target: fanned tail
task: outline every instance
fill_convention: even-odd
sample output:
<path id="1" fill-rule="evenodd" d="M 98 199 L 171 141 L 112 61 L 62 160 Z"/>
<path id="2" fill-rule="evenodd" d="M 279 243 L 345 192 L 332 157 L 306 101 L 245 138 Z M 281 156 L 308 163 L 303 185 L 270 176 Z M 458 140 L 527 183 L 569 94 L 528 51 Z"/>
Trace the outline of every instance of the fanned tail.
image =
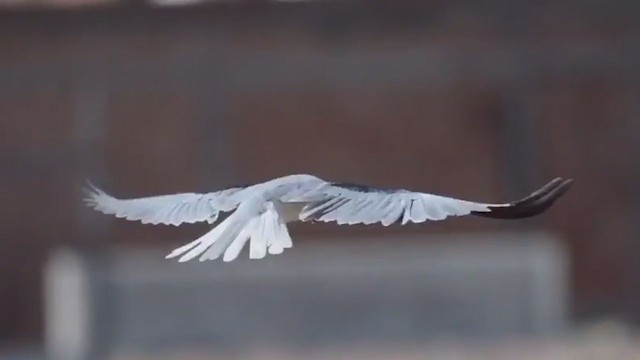
<path id="1" fill-rule="evenodd" d="M 262 258 L 268 253 L 273 255 L 282 253 L 284 249 L 292 247 L 292 242 L 285 223 L 279 216 L 276 210 L 272 208 L 260 215 L 253 230 L 251 237 L 249 255 L 251 259 L 258 259 Z"/>
<path id="2" fill-rule="evenodd" d="M 280 217 L 273 204 L 269 204 L 264 212 L 250 216 L 242 216 L 242 212 L 236 212 L 230 216 L 213 229 L 196 240 L 172 251 L 166 258 L 169 259 L 181 256 L 178 261 L 185 262 L 200 256 L 200 261 L 213 260 L 223 256 L 223 261 L 228 262 L 236 259 L 248 241 L 249 243 L 249 258 L 254 259 L 264 258 L 267 254 L 280 254 L 287 248 L 292 247 L 292 242 L 285 223 Z"/>
<path id="3" fill-rule="evenodd" d="M 239 221 L 232 215 L 217 226 L 194 241 L 172 251 L 165 259 L 169 259 L 181 256 L 178 261 L 183 262 L 191 260 L 202 254 L 201 260 L 204 260 L 205 254 L 208 258 L 215 259 L 221 254 L 238 235 L 246 223 L 243 221 Z M 217 256 L 213 257 L 215 253 Z"/>

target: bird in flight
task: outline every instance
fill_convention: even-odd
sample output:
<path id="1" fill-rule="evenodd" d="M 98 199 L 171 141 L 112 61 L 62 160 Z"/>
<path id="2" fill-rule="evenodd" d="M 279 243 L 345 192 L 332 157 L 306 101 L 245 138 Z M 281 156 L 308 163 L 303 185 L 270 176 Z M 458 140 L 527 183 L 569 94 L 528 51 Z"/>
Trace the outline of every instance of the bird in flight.
<path id="1" fill-rule="evenodd" d="M 89 183 L 85 190 L 85 203 L 100 212 L 129 220 L 140 221 L 144 224 L 164 224 L 177 226 L 186 223 L 207 222 L 211 224 L 215 223 L 221 212 L 233 212 L 216 226 L 198 239 L 176 249 L 166 256 L 167 259 L 179 257 L 178 262 L 185 262 L 198 257 L 200 261 L 222 258 L 226 262 L 234 260 L 249 241 L 249 258 L 260 259 L 269 254 L 279 254 L 293 245 L 287 229 L 287 223 L 296 221 L 309 222 L 336 222 L 340 224 L 371 224 L 378 223 L 384 226 L 442 220 L 448 217 L 470 215 L 499 219 L 519 219 L 538 215 L 547 209 L 570 188 L 572 180 L 557 178 L 523 199 L 508 203 L 483 203 L 432 194 L 399 189 L 386 189 L 347 183 L 328 182 L 312 175 L 289 175 L 249 186 L 236 187 L 209 193 L 186 193 L 130 199 L 117 199 Z"/>

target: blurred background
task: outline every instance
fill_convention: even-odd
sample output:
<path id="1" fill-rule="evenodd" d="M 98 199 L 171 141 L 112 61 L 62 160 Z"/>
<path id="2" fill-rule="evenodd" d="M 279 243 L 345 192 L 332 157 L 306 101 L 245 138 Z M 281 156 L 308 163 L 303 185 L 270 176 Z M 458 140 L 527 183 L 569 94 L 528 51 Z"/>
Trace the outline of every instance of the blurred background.
<path id="1" fill-rule="evenodd" d="M 0 5 L 0 311 L 0 359 L 515 359 L 639 359 L 640 339 L 636 333 L 640 310 L 640 3 L 633 0 L 481 1 L 431 1 L 1 0 Z M 236 262 L 179 263 L 162 260 L 167 252 L 207 231 L 206 224 L 174 227 L 130 223 L 86 211 L 80 190 L 87 178 L 118 197 L 138 197 L 169 193 L 208 191 L 294 173 L 308 173 L 330 180 L 413 189 L 482 201 L 505 201 L 520 197 L 557 176 L 577 179 L 573 188 L 553 209 L 537 218 L 513 223 L 471 218 L 402 227 L 315 225 L 291 225 L 295 246 L 283 255 L 250 262 L 244 252 Z"/>

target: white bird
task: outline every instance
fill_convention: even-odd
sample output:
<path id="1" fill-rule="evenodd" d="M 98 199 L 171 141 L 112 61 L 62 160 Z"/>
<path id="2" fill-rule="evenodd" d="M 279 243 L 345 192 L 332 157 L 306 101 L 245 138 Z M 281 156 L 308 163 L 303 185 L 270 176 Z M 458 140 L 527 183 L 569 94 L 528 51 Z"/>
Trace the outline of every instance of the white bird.
<path id="1" fill-rule="evenodd" d="M 186 193 L 131 199 L 116 199 L 91 184 L 85 189 L 87 205 L 103 213 L 130 220 L 138 220 L 143 223 L 176 225 L 206 221 L 211 224 L 215 222 L 221 212 L 234 212 L 215 227 L 196 240 L 172 251 L 166 258 L 180 257 L 178 261 L 183 262 L 199 257 L 200 261 L 222 258 L 226 262 L 234 260 L 249 241 L 249 258 L 260 259 L 269 254 L 279 254 L 293 245 L 287 229 L 287 223 L 297 221 L 309 222 L 314 221 L 329 222 L 334 221 L 340 224 L 368 224 L 379 223 L 386 227 L 392 224 L 420 223 L 430 220 L 442 220 L 450 216 L 472 215 L 503 219 L 518 219 L 536 215 L 547 209 L 567 190 L 573 181 L 557 178 L 527 197 L 515 202 L 498 204 L 483 203 L 418 192 L 377 188 L 347 183 L 328 182 L 312 175 L 289 175 L 251 186 L 236 187 L 204 194 Z"/>

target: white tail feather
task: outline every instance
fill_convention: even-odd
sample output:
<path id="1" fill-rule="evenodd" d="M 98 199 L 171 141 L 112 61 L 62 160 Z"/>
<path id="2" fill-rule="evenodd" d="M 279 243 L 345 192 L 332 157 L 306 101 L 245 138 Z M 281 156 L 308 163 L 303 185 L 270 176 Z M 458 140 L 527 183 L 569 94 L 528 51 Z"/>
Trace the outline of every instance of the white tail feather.
<path id="1" fill-rule="evenodd" d="M 233 219 L 233 214 L 217 226 L 194 241 L 176 249 L 166 256 L 166 259 L 170 259 L 182 255 L 178 262 L 184 262 L 190 260 L 199 255 L 208 249 L 222 236 L 226 233 L 227 228 L 237 226 L 230 226 L 237 224 Z"/>
<path id="2" fill-rule="evenodd" d="M 280 231 L 281 235 L 277 237 L 279 245 L 283 248 L 290 248 L 294 245 L 288 231 L 286 224 L 281 222 L 280 225 Z"/>
<path id="3" fill-rule="evenodd" d="M 268 206 L 266 210 L 260 214 L 237 211 L 213 229 L 196 240 L 172 251 L 166 258 L 168 259 L 180 256 L 179 262 L 186 262 L 200 255 L 200 261 L 217 259 L 223 254 L 223 261 L 228 262 L 236 259 L 247 242 L 250 241 L 249 256 L 252 260 L 264 258 L 267 254 L 280 254 L 287 248 L 292 247 L 292 242 L 286 226 L 273 206 Z"/>
<path id="4" fill-rule="evenodd" d="M 164 258 L 166 259 L 171 259 L 180 255 L 184 253 L 193 248 L 202 242 L 202 237 L 198 239 L 187 244 L 176 249 L 175 249 Z"/>
<path id="5" fill-rule="evenodd" d="M 270 239 L 269 246 L 268 250 L 269 254 L 281 254 L 285 248 L 289 248 L 292 247 L 292 242 L 285 223 L 279 222 L 275 228 L 275 234 Z"/>
<path id="6" fill-rule="evenodd" d="M 250 259 L 260 259 L 266 256 L 268 239 L 271 233 L 270 229 L 274 221 L 277 221 L 277 213 L 270 211 L 268 211 L 261 215 L 253 237 L 251 237 L 250 244 L 249 255 Z"/>
<path id="7" fill-rule="evenodd" d="M 224 252 L 223 261 L 228 262 L 234 260 L 239 254 L 245 245 L 248 240 L 254 235 L 254 230 L 259 219 L 257 217 L 250 220 L 248 224 L 244 227 L 238 235 L 228 247 Z M 208 258 L 207 253 L 203 256 L 204 260 L 210 259 Z"/>
<path id="8" fill-rule="evenodd" d="M 197 256 L 202 254 L 199 260 L 202 261 L 208 260 L 212 260 L 216 259 L 222 255 L 225 251 L 238 236 L 241 232 L 245 226 L 245 222 L 233 222 L 215 239 L 210 247 L 206 248 L 199 252 L 194 255 Z"/>

